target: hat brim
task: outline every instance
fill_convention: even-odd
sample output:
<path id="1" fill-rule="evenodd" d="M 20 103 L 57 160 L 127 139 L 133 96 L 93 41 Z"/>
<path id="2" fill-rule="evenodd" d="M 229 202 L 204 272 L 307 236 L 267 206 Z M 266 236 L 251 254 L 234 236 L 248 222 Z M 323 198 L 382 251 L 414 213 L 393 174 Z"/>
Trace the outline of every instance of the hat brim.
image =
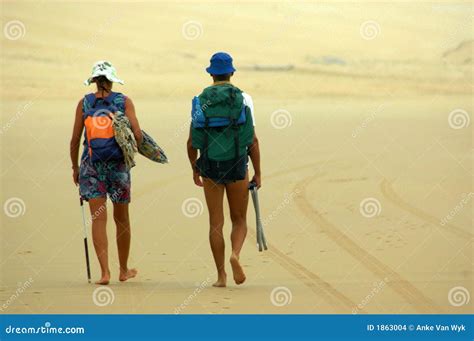
<path id="1" fill-rule="evenodd" d="M 89 85 L 92 83 L 94 78 L 103 75 L 101 76 L 105 76 L 109 81 L 121 84 L 123 85 L 124 83 L 124 81 L 118 78 L 110 76 L 111 75 L 100 74 L 96 74 L 98 75 L 94 75 L 84 81 L 84 85 L 88 86 Z"/>
<path id="2" fill-rule="evenodd" d="M 233 67 L 231 67 L 224 69 L 218 68 L 214 68 L 211 66 L 210 66 L 206 68 L 206 70 L 207 72 L 212 75 L 222 75 L 232 73 L 236 71 L 237 70 Z"/>

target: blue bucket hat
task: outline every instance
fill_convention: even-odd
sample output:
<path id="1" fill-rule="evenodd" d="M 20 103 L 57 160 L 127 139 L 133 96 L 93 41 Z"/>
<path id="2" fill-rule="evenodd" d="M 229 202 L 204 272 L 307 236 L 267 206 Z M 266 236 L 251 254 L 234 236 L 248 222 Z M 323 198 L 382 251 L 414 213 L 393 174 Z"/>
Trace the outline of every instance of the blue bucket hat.
<path id="1" fill-rule="evenodd" d="M 219 52 L 212 55 L 210 62 L 210 66 L 206 70 L 209 74 L 214 75 L 221 75 L 231 73 L 236 71 L 232 64 L 233 60 L 231 56 L 224 52 Z"/>

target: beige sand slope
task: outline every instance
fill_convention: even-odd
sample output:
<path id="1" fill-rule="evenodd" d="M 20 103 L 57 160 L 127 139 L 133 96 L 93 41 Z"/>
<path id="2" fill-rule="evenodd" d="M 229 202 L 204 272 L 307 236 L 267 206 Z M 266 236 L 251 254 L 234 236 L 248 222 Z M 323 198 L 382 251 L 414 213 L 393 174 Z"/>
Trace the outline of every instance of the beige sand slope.
<path id="1" fill-rule="evenodd" d="M 1 102 L 2 124 L 1 149 L 2 198 L 0 268 L 1 313 L 472 313 L 473 276 L 472 179 L 472 8 L 466 3 L 439 2 L 329 3 L 301 2 L 142 2 L 138 3 L 36 2 L 2 1 L 1 6 Z M 157 165 L 140 158 L 134 171 L 131 213 L 133 234 L 131 262 L 140 272 L 137 279 L 128 283 L 111 282 L 110 291 L 99 292 L 86 282 L 81 221 L 76 188 L 72 185 L 68 147 L 75 105 L 87 90 L 82 84 L 95 60 L 107 58 L 115 64 L 127 85 L 116 87 L 134 99 L 142 126 L 158 140 L 170 157 L 170 165 Z M 249 209 L 249 238 L 242 257 L 248 279 L 246 285 L 217 289 L 208 286 L 215 274 L 207 239 L 207 214 L 202 191 L 193 185 L 185 151 L 191 98 L 211 80 L 203 71 L 211 54 L 219 49 L 231 52 L 238 69 L 234 82 L 255 97 L 257 129 L 262 148 L 263 182 L 260 197 L 270 251 L 258 254 L 255 246 L 254 213 Z M 118 269 L 112 220 L 109 225 L 112 269 Z M 92 253 L 93 276 L 98 277 L 98 264 Z"/>

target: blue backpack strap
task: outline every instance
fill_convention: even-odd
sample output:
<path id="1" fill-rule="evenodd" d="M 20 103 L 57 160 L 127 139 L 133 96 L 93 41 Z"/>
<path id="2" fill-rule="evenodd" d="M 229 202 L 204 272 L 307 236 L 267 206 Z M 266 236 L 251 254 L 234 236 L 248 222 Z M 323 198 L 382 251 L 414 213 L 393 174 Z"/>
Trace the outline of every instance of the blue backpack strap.
<path id="1" fill-rule="evenodd" d="M 201 107 L 199 97 L 195 96 L 192 101 L 191 117 L 192 123 L 192 127 L 195 128 L 203 127 L 203 124 L 205 120 L 204 114 Z"/>
<path id="2" fill-rule="evenodd" d="M 92 106 L 96 98 L 94 93 L 91 93 L 84 96 L 82 108 L 83 114 L 87 112 Z"/>
<path id="3" fill-rule="evenodd" d="M 104 99 L 111 105 L 115 106 L 119 110 L 123 112 L 125 112 L 125 102 L 126 96 L 121 93 L 112 92 L 111 94 Z M 84 113 L 91 109 L 94 105 L 96 103 L 97 99 L 94 93 L 90 93 L 84 97 L 83 107 L 83 111 Z"/>
<path id="4" fill-rule="evenodd" d="M 105 99 L 111 103 L 113 103 L 117 96 L 118 98 L 118 95 L 121 95 L 121 93 L 113 92 L 111 92 Z"/>
<path id="5" fill-rule="evenodd" d="M 112 104 L 117 107 L 118 110 L 124 113 L 125 113 L 125 106 L 126 96 L 122 93 L 117 92 L 113 92 L 109 95 L 108 99 L 110 102 Z"/>
<path id="6" fill-rule="evenodd" d="M 237 121 L 237 124 L 245 124 L 246 122 L 246 114 L 247 106 L 244 104 L 243 104 L 241 113 Z"/>

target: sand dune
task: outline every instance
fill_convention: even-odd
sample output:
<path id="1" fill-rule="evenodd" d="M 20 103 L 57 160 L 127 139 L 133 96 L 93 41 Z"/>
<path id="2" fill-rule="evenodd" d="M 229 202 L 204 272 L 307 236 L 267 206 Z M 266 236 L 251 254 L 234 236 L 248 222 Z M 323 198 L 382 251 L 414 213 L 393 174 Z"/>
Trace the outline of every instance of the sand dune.
<path id="1" fill-rule="evenodd" d="M 466 313 L 472 312 L 473 277 L 472 178 L 472 8 L 469 4 L 448 2 L 320 3 L 308 1 L 274 2 L 154 1 L 146 2 L 42 2 L 5 1 L 0 4 L 4 33 L 1 39 L 1 105 L 2 214 L 0 264 L 1 313 Z M 90 89 L 83 86 L 94 60 L 111 59 L 126 84 L 115 88 L 133 98 L 142 127 L 159 141 L 172 162 L 168 165 L 156 165 L 140 157 L 132 173 L 132 240 L 131 263 L 141 271 L 137 279 L 126 284 L 117 281 L 117 258 L 111 212 L 108 226 L 113 274 L 107 305 L 97 304 L 96 287 L 86 282 L 81 219 L 76 188 L 72 185 L 68 146 L 76 102 Z M 216 277 L 207 238 L 207 214 L 202 191 L 193 185 L 185 151 L 191 98 L 211 81 L 204 71 L 212 52 L 225 49 L 235 57 L 235 83 L 255 98 L 257 130 L 262 148 L 263 185 L 260 198 L 270 250 L 261 254 L 255 249 L 254 212 L 249 209 L 249 236 L 242 255 L 248 283 L 219 290 L 209 286 Z M 192 197 L 197 206 L 196 216 L 183 213 L 183 203 Z M 91 253 L 93 276 L 99 276 L 95 255 Z M 16 22 L 16 31 L 5 27 Z M 227 219 L 225 231 L 231 233 Z"/>

